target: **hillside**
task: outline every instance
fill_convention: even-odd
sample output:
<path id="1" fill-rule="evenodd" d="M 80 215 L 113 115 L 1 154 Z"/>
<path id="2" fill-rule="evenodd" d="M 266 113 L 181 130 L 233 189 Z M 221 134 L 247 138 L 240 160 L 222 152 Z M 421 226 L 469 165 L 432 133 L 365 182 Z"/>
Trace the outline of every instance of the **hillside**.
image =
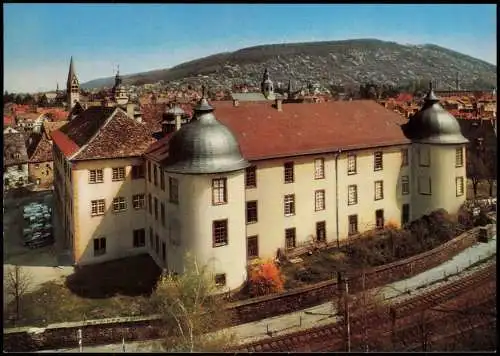
<path id="1" fill-rule="evenodd" d="M 138 85 L 161 81 L 200 85 L 202 80 L 211 88 L 228 89 L 237 84 L 259 85 L 263 71 L 267 66 L 274 81 L 287 83 L 290 78 L 294 84 L 303 86 L 310 82 L 320 84 L 325 87 L 331 84 L 358 84 L 369 82 L 380 84 L 400 85 L 419 79 L 427 80 L 431 78 L 438 81 L 440 89 L 455 89 L 456 76 L 458 71 L 461 87 L 469 89 L 482 89 L 496 86 L 496 66 L 472 57 L 435 45 L 405 45 L 372 39 L 265 45 L 241 49 L 234 52 L 222 53 L 183 63 L 172 68 L 129 75 L 124 77 L 124 83 Z M 83 84 L 83 88 L 98 88 L 104 86 L 112 87 L 114 78 L 110 77 L 91 81 Z"/>

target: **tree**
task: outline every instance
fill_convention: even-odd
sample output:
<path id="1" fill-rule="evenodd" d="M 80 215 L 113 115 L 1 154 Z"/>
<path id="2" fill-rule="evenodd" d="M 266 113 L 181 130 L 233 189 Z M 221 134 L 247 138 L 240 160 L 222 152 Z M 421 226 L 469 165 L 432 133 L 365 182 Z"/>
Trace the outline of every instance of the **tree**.
<path id="1" fill-rule="evenodd" d="M 21 301 L 23 297 L 28 291 L 31 287 L 32 283 L 32 277 L 30 273 L 26 271 L 21 267 L 16 265 L 7 269 L 5 275 L 4 281 L 4 285 L 7 295 L 11 296 L 15 300 L 16 312 L 16 320 L 19 320 L 20 316 L 20 307 Z"/>
<path id="2" fill-rule="evenodd" d="M 469 150 L 467 157 L 467 162 L 466 169 L 468 178 L 470 178 L 472 182 L 473 188 L 474 198 L 478 197 L 477 196 L 477 189 L 479 184 L 482 180 L 486 178 L 487 174 L 487 170 L 480 153 L 478 150 Z"/>
<path id="3" fill-rule="evenodd" d="M 495 149 L 490 148 L 486 150 L 484 155 L 485 175 L 486 180 L 489 186 L 489 197 L 494 197 L 493 190 L 493 186 L 496 181 L 497 177 L 497 167 L 496 146 Z"/>
<path id="4" fill-rule="evenodd" d="M 284 280 L 278 266 L 271 260 L 266 261 L 258 261 L 250 270 L 248 283 L 249 291 L 251 296 L 261 296 L 280 292 L 284 290 Z"/>
<path id="5" fill-rule="evenodd" d="M 223 303 L 222 298 L 213 295 L 218 291 L 213 279 L 206 266 L 199 266 L 195 258 L 188 254 L 185 258 L 185 272 L 181 275 L 176 275 L 172 273 L 167 273 L 161 276 L 152 297 L 153 306 L 157 313 L 161 315 L 164 326 L 164 337 L 159 346 L 166 352 L 222 351 L 224 347 L 234 342 L 234 335 L 217 329 L 228 324 L 229 322 L 227 313 L 223 313 Z"/>

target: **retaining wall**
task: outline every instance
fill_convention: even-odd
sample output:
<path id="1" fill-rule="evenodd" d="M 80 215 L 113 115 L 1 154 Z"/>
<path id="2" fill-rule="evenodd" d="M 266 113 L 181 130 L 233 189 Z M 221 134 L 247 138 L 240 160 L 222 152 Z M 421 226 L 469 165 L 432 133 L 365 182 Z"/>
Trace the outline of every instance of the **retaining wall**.
<path id="1" fill-rule="evenodd" d="M 160 323 L 158 315 L 147 317 L 135 317 L 94 320 L 49 325 L 45 328 L 18 328 L 4 329 L 4 351 L 15 352 L 49 349 L 72 348 L 78 347 L 77 330 L 82 329 L 84 344 L 93 345 L 116 343 L 120 343 L 123 337 L 128 341 L 146 340 L 160 337 Z M 311 286 L 307 286 L 283 293 L 230 303 L 225 307 L 226 311 L 231 314 L 234 325 L 258 320 L 269 317 L 291 312 L 313 306 L 328 301 L 337 290 L 337 281 L 324 281 Z M 365 270 L 365 287 L 369 289 L 413 276 L 443 263 L 458 253 L 471 246 L 477 241 L 479 228 L 475 228 L 430 251 L 402 260 L 389 264 Z M 355 293 L 360 290 L 362 279 L 362 273 L 356 273 L 349 276 L 349 285 L 351 293 Z"/>

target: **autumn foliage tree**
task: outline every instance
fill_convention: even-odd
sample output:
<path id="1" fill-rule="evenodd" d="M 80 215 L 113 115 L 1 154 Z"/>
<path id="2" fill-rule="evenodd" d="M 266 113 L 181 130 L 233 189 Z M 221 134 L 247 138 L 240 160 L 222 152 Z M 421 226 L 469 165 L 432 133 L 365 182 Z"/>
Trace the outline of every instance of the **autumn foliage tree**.
<path id="1" fill-rule="evenodd" d="M 266 295 L 283 291 L 284 289 L 284 279 L 277 265 L 271 260 L 266 261 L 259 261 L 250 269 L 248 282 L 249 292 L 252 297 Z"/>

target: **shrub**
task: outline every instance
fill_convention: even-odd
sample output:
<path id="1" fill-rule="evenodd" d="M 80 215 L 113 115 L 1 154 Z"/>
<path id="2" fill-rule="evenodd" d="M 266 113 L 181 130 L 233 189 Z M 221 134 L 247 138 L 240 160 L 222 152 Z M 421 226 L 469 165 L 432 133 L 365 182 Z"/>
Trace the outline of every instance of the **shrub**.
<path id="1" fill-rule="evenodd" d="M 262 261 L 254 265 L 250 270 L 248 284 L 249 292 L 252 297 L 266 295 L 283 291 L 284 289 L 284 280 L 278 267 L 272 260 L 267 261 Z"/>

